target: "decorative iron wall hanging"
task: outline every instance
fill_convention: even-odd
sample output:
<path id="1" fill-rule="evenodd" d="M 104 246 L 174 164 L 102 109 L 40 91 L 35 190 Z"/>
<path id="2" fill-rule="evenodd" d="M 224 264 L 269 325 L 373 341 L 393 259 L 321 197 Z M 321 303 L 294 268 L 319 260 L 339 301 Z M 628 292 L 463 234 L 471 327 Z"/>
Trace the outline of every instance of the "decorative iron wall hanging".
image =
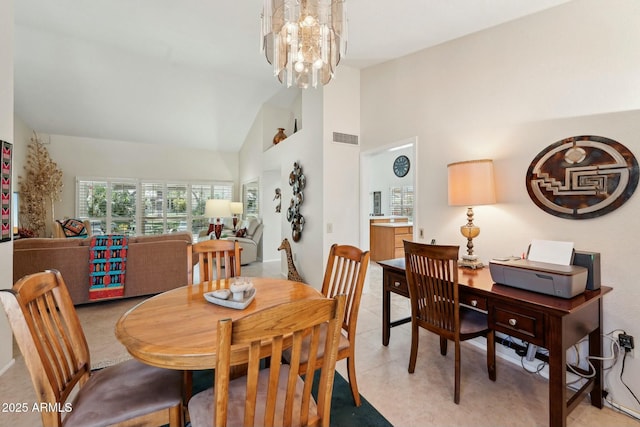
<path id="1" fill-rule="evenodd" d="M 5 141 L 0 141 L 0 147 L 1 151 L 0 156 L 0 219 L 0 242 L 11 241 L 13 230 L 12 224 L 11 205 L 12 200 L 11 185 L 12 150 L 12 144 Z"/>
<path id="2" fill-rule="evenodd" d="M 632 153 L 622 144 L 608 138 L 597 136 L 576 136 L 561 140 L 549 146 L 537 155 L 531 163 L 526 176 L 526 184 L 529 195 L 535 204 L 547 213 L 563 218 L 572 219 L 583 219 L 599 217 L 616 209 L 626 202 L 634 192 L 638 184 L 639 176 L 638 162 Z"/>
<path id="3" fill-rule="evenodd" d="M 287 221 L 291 222 L 292 232 L 292 239 L 296 242 L 300 240 L 302 232 L 304 228 L 305 221 L 304 216 L 300 214 L 300 207 L 304 199 L 303 190 L 306 185 L 306 179 L 299 164 L 296 161 L 293 166 L 293 169 L 289 176 L 289 185 L 291 185 L 293 190 L 293 196 L 290 202 L 290 205 L 287 211 Z"/>

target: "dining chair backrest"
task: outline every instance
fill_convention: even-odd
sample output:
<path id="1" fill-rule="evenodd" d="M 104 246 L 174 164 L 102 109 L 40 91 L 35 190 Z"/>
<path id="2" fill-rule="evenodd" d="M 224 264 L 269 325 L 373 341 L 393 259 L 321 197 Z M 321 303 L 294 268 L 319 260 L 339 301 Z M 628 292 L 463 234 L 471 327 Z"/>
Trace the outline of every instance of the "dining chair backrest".
<path id="1" fill-rule="evenodd" d="M 406 272 L 412 308 L 422 327 L 452 339 L 459 333 L 460 322 L 459 316 L 458 277 L 458 260 L 459 246 L 431 245 L 409 242 L 405 242 L 405 254 Z"/>
<path id="2" fill-rule="evenodd" d="M 219 321 L 217 327 L 217 358 L 213 391 L 209 390 L 193 397 L 189 404 L 192 423 L 196 427 L 203 421 L 209 426 L 212 420 L 216 426 L 237 425 L 251 426 L 288 425 L 311 426 L 329 426 L 330 411 L 341 320 L 344 315 L 345 295 L 338 295 L 333 299 L 321 298 L 285 303 L 266 309 L 236 320 L 226 319 Z M 300 355 L 304 338 L 309 336 L 315 355 L 318 346 L 323 345 L 325 356 L 317 379 L 315 368 L 309 370 L 302 380 L 299 370 Z M 230 381 L 230 366 L 247 363 L 247 372 L 245 376 Z M 292 358 L 289 364 L 281 362 L 284 348 L 291 348 Z M 261 362 L 266 356 L 271 359 L 268 368 L 261 370 Z M 318 384 L 317 399 L 313 398 L 311 390 L 315 380 Z M 203 401 L 205 397 L 214 399 L 213 407 L 209 401 Z M 319 338 L 326 332 L 326 340 Z"/>
<path id="3" fill-rule="evenodd" d="M 241 270 L 240 247 L 237 241 L 231 240 L 207 240 L 193 244 L 187 246 L 188 262 L 188 284 L 194 284 L 194 277 L 193 270 L 197 264 L 199 275 L 199 282 L 213 281 L 215 279 L 219 285 L 221 279 L 227 279 L 241 275 Z"/>
<path id="4" fill-rule="evenodd" d="M 336 295 L 342 294 L 346 294 L 346 300 L 345 317 L 342 324 L 342 328 L 347 332 L 347 335 L 350 340 L 355 340 L 355 334 L 361 297 L 370 257 L 369 251 L 363 251 L 355 246 L 334 244 L 330 247 L 321 293 L 330 299 Z"/>

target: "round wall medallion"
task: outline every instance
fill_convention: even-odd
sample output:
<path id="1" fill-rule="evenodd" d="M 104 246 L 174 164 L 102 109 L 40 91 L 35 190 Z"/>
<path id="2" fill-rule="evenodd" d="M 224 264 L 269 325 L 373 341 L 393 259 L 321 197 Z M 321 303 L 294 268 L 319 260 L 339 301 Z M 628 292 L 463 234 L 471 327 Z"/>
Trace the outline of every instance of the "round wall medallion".
<path id="1" fill-rule="evenodd" d="M 530 164 L 526 177 L 526 184 L 529 195 L 535 204 L 544 211 L 555 216 L 571 219 L 583 219 L 599 217 L 616 209 L 626 202 L 634 192 L 638 184 L 639 176 L 638 162 L 632 153 L 623 145 L 616 141 L 601 136 L 574 136 L 554 143 L 538 154 Z"/>

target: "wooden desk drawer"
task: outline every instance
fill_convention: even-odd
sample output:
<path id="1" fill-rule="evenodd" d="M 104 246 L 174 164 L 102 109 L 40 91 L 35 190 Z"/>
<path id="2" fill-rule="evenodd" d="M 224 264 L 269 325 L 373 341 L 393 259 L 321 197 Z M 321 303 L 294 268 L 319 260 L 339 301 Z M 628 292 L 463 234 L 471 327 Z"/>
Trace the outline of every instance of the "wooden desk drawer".
<path id="1" fill-rule="evenodd" d="M 408 283 L 407 285 L 406 276 L 398 273 L 389 272 L 385 274 L 385 281 L 384 285 L 386 290 L 402 295 L 409 298 Z"/>
<path id="2" fill-rule="evenodd" d="M 460 304 L 463 304 L 479 310 L 487 311 L 488 307 L 487 300 L 485 297 L 480 297 L 476 295 L 471 295 L 461 294 L 459 298 Z"/>
<path id="3" fill-rule="evenodd" d="M 490 304 L 489 309 L 489 326 L 493 329 L 521 339 L 533 344 L 544 347 L 545 346 L 544 327 L 545 318 L 543 313 L 533 311 L 517 306 L 495 302 Z"/>

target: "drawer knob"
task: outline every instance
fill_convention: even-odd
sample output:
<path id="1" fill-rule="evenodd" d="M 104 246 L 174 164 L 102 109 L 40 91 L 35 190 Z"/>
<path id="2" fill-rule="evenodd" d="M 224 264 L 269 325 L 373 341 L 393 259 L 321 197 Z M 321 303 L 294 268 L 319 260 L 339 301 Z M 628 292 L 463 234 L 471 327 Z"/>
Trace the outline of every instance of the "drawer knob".
<path id="1" fill-rule="evenodd" d="M 395 287 L 400 287 L 401 285 L 401 283 L 397 281 L 395 281 L 394 284 Z"/>
<path id="2" fill-rule="evenodd" d="M 478 301 L 474 299 L 475 300 L 471 300 L 471 306 L 476 307 L 477 307 L 478 303 Z"/>
<path id="3" fill-rule="evenodd" d="M 518 321 L 514 318 L 510 318 L 508 321 L 509 325 L 514 326 L 516 326 L 517 322 Z"/>

